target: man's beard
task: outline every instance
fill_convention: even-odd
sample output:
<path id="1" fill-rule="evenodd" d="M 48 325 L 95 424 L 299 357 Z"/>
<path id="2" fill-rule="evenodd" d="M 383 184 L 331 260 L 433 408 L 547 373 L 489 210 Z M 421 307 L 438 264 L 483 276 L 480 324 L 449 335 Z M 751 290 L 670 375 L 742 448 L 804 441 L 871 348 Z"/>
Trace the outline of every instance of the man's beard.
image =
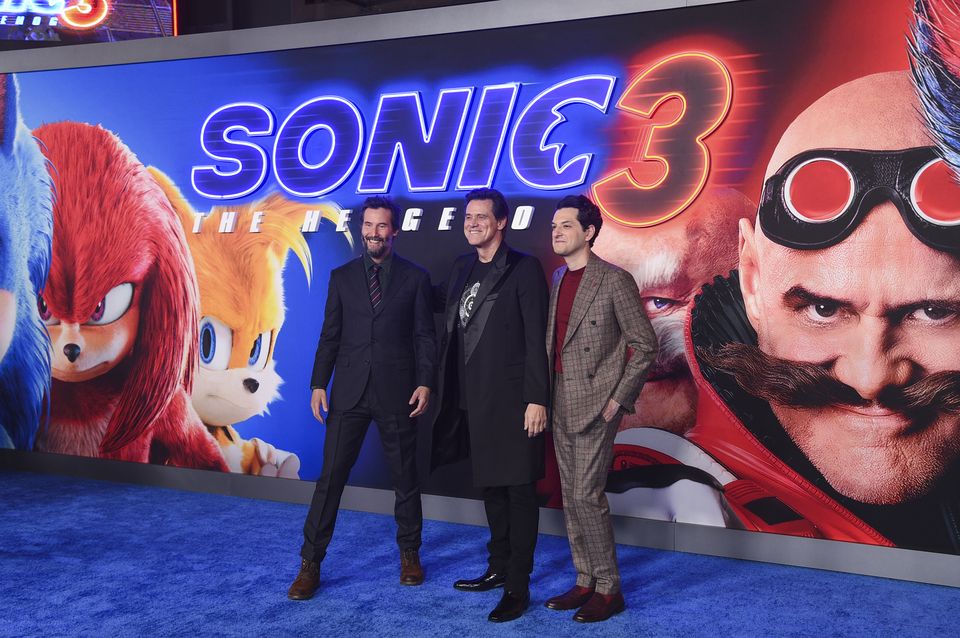
<path id="1" fill-rule="evenodd" d="M 366 247 L 368 255 L 372 258 L 379 258 L 383 256 L 387 250 L 387 242 L 377 237 L 364 237 Z M 374 243 L 372 248 L 371 245 L 371 240 L 379 240 L 379 243 Z"/>
<path id="2" fill-rule="evenodd" d="M 947 370 L 930 374 L 911 384 L 903 386 L 889 386 L 881 391 L 875 401 L 866 400 L 852 387 L 839 381 L 823 364 L 784 360 L 764 353 L 757 346 L 739 343 L 728 343 L 717 349 L 698 348 L 698 356 L 713 369 L 730 374 L 744 391 L 769 403 L 797 409 L 822 408 L 832 406 L 866 407 L 875 403 L 885 408 L 899 412 L 913 420 L 931 421 L 940 413 L 960 414 L 960 371 Z"/>

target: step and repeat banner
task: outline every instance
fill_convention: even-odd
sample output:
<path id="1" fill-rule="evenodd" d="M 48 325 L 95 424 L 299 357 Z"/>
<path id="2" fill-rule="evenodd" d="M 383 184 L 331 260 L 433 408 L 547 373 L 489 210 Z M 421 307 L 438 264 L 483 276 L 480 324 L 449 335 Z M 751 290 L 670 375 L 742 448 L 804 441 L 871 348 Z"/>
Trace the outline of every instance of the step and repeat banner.
<path id="1" fill-rule="evenodd" d="M 621 425 L 607 488 L 613 512 L 631 516 L 952 553 L 960 551 L 957 462 L 960 455 L 960 192 L 953 176 L 960 159 L 960 103 L 956 3 L 897 0 L 757 1 L 417 38 L 198 59 L 23 73 L 3 78 L 0 138 L 0 419 L 5 447 L 306 480 L 317 479 L 322 461 L 323 427 L 310 416 L 310 376 L 331 269 L 360 254 L 359 203 L 370 194 L 391 194 L 404 210 L 396 250 L 444 281 L 455 257 L 470 250 L 462 231 L 465 192 L 490 185 L 504 192 L 512 208 L 507 242 L 540 258 L 548 274 L 561 262 L 550 250 L 550 222 L 557 201 L 566 194 L 587 193 L 606 215 L 594 252 L 634 274 L 661 349 L 636 409 Z M 373 432 L 350 479 L 356 485 L 390 488 L 388 473 Z M 467 466 L 453 466 L 425 478 L 428 493 L 472 496 Z M 561 506 L 555 462 L 539 488 L 545 505 Z"/>

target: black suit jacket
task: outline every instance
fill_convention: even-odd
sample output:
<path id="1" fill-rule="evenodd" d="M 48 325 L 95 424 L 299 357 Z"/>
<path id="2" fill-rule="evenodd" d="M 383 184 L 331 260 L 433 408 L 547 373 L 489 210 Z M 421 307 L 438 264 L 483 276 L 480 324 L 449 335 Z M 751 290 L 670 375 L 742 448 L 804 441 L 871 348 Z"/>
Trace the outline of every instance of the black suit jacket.
<path id="1" fill-rule="evenodd" d="M 357 258 L 331 272 L 323 325 L 316 353 L 311 384 L 314 388 L 326 388 L 333 374 L 329 405 L 331 411 L 349 410 L 358 404 L 369 379 L 373 386 L 382 409 L 398 414 L 411 412 L 409 400 L 416 386 L 434 387 L 436 365 L 436 345 L 429 275 L 422 268 L 393 254 L 390 281 L 377 311 L 372 309 L 363 258 Z"/>
<path id="2" fill-rule="evenodd" d="M 433 468 L 471 456 L 474 482 L 479 486 L 519 485 L 535 481 L 544 475 L 544 444 L 542 436 L 529 438 L 523 428 L 525 410 L 529 403 L 548 405 L 549 385 L 545 339 L 549 291 L 542 268 L 537 258 L 512 250 L 503 243 L 493 259 L 494 265 L 482 282 L 474 303 L 474 311 L 464 331 L 466 385 L 469 429 L 463 421 L 459 401 L 457 324 L 459 320 L 458 307 L 465 281 L 477 259 L 475 251 L 456 260 L 446 284 L 438 296 L 436 309 L 445 312 L 445 329 L 442 339 L 437 398 L 440 407 L 434 421 L 432 464 Z"/>

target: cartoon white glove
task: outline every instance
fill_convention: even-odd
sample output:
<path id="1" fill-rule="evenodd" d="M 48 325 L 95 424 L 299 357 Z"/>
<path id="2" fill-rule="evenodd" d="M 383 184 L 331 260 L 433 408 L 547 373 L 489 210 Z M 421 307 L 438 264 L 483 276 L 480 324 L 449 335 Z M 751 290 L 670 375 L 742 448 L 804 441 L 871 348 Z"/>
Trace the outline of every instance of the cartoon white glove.
<path id="1" fill-rule="evenodd" d="M 252 438 L 250 441 L 255 447 L 257 457 L 262 465 L 259 472 L 259 476 L 265 476 L 298 479 L 298 474 L 301 464 L 298 456 L 291 452 L 280 450 L 268 443 L 258 438 Z"/>

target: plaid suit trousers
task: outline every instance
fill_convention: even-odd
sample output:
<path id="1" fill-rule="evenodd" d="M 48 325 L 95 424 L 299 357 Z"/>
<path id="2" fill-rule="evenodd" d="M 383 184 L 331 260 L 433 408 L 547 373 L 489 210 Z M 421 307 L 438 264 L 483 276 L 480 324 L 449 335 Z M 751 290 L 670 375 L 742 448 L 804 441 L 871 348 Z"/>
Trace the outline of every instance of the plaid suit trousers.
<path id="1" fill-rule="evenodd" d="M 600 593 L 609 594 L 620 592 L 620 577 L 617 565 L 616 551 L 605 488 L 608 472 L 612 462 L 614 441 L 622 413 L 609 423 L 604 422 L 602 416 L 598 416 L 584 429 L 580 423 L 570 423 L 559 408 L 564 402 L 554 398 L 553 435 L 561 481 L 566 527 L 574 566 L 577 572 L 577 585 L 594 588 Z M 565 392 L 563 375 L 557 373 L 555 387 L 558 397 Z"/>

